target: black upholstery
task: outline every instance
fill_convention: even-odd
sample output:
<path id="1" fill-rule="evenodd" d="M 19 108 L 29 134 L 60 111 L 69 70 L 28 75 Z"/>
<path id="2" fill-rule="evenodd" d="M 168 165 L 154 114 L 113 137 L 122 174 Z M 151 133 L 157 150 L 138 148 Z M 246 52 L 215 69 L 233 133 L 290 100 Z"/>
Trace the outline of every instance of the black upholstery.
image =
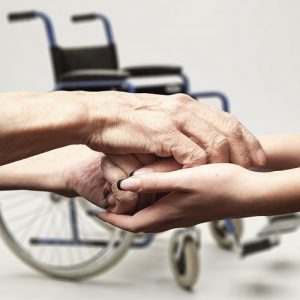
<path id="1" fill-rule="evenodd" d="M 160 84 L 143 86 L 137 86 L 135 90 L 136 93 L 147 93 L 165 95 L 171 95 L 177 93 L 186 93 L 186 91 L 182 83 L 174 83 L 166 84 L 168 83 L 164 84 Z"/>
<path id="2" fill-rule="evenodd" d="M 181 75 L 181 66 L 161 66 L 157 65 L 151 66 L 143 66 L 129 67 L 122 70 L 118 69 L 118 63 L 116 49 L 114 43 L 104 46 L 77 48 L 61 48 L 56 46 L 51 48 L 54 73 L 56 82 L 59 83 L 60 87 L 66 90 L 73 90 L 78 89 L 94 91 L 114 89 L 122 90 L 123 86 L 120 82 L 125 79 L 135 77 L 145 77 L 171 75 Z M 161 84 L 148 86 L 136 86 L 136 92 L 152 93 L 159 94 L 166 94 L 168 95 L 180 92 L 185 92 L 184 87 L 182 83 Z M 100 81 L 111 81 L 113 79 L 114 83 L 105 86 Z"/>
<path id="3" fill-rule="evenodd" d="M 117 70 L 94 69 L 93 69 L 84 69 L 80 70 L 77 70 L 71 71 L 64 73 L 59 76 L 59 82 L 65 82 L 84 81 L 91 81 L 112 80 L 122 80 L 126 79 L 129 75 L 125 71 Z"/>
<path id="4" fill-rule="evenodd" d="M 130 74 L 130 77 L 156 76 L 171 75 L 178 75 L 180 74 L 182 70 L 180 66 L 166 66 L 155 65 L 151 66 L 143 66 L 127 67 L 123 69 Z"/>
<path id="5" fill-rule="evenodd" d="M 69 48 L 52 47 L 51 51 L 53 59 L 53 65 L 55 76 L 56 81 L 59 81 L 60 77 L 65 73 L 72 71 L 78 70 L 93 69 L 109 69 L 114 70 L 118 69 L 118 63 L 116 53 L 115 45 L 111 44 L 106 46 L 93 47 L 79 48 Z"/>

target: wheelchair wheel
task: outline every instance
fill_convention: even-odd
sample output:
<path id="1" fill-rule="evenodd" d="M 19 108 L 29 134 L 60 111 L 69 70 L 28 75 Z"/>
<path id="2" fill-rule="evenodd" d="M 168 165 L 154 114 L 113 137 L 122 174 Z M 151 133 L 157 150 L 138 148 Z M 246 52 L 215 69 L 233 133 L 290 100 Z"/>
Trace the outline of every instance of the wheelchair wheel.
<path id="1" fill-rule="evenodd" d="M 116 228 L 108 223 L 103 222 L 95 216 L 102 211 L 101 209 L 87 200 L 81 197 L 77 197 L 76 199 L 78 199 L 80 205 L 81 205 L 83 210 L 89 215 L 93 217 L 92 219 L 99 225 L 107 229 L 107 230 L 114 231 Z"/>
<path id="2" fill-rule="evenodd" d="M 233 241 L 232 236 L 228 231 L 226 225 L 225 220 L 221 220 L 217 221 L 213 221 L 209 223 L 210 232 L 211 232 L 214 239 L 220 248 L 227 250 L 232 250 L 234 245 L 234 239 Z M 232 223 L 234 230 L 235 235 L 235 239 L 236 239 L 238 243 L 241 239 L 243 234 L 243 223 L 242 219 L 232 219 Z"/>
<path id="3" fill-rule="evenodd" d="M 191 236 L 182 237 L 182 231 L 177 231 L 173 236 L 171 240 L 169 249 L 171 268 L 174 275 L 175 279 L 179 286 L 187 290 L 191 290 L 195 284 L 198 278 L 200 266 L 199 254 L 198 253 L 199 247 L 199 243 Z"/>
<path id="4" fill-rule="evenodd" d="M 0 232 L 4 240 L 13 252 L 23 261 L 30 266 L 47 275 L 58 278 L 74 280 L 80 280 L 103 272 L 115 265 L 126 253 L 132 242 L 133 234 L 116 228 L 112 229 L 102 225 L 99 220 L 82 206 L 83 199 L 73 198 L 67 198 L 51 193 L 24 191 L 0 192 Z"/>

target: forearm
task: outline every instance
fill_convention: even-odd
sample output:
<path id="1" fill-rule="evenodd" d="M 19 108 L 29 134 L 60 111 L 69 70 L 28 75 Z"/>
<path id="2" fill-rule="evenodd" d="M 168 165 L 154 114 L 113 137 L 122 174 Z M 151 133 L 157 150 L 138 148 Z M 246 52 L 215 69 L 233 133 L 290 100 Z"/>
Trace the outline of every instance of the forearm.
<path id="1" fill-rule="evenodd" d="M 78 99 L 74 93 L 56 92 L 46 94 L 34 93 L 6 93 L 0 95 L 0 165 L 8 163 L 50 150 L 72 144 L 79 144 L 83 142 L 83 131 L 86 127 L 86 114 L 84 105 Z"/>
<path id="2" fill-rule="evenodd" d="M 267 158 L 267 163 L 266 168 L 273 170 L 281 170 L 295 168 L 300 167 L 300 134 L 283 134 L 265 135 L 259 136 L 259 140 L 263 147 L 265 151 Z"/>
<path id="3" fill-rule="evenodd" d="M 65 191 L 66 189 L 63 170 L 55 169 L 56 153 L 49 152 L 45 153 L 15 162 L 1 166 L 0 167 L 0 190 L 31 190 L 56 192 Z"/>
<path id="4" fill-rule="evenodd" d="M 246 201 L 245 211 L 247 216 L 264 215 L 266 216 L 271 215 L 300 212 L 300 168 L 295 168 L 289 170 L 269 172 L 265 173 L 254 173 L 255 180 L 255 184 L 250 184 L 251 190 L 247 194 L 248 201 Z"/>

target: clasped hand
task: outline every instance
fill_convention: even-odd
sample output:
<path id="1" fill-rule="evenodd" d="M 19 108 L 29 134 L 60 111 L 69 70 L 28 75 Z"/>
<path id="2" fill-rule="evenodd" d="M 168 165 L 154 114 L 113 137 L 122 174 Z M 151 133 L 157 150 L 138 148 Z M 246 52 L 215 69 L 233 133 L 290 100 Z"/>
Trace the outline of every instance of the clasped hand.
<path id="1" fill-rule="evenodd" d="M 106 181 L 104 192 L 106 197 L 100 205 L 108 211 L 99 215 L 101 220 L 128 231 L 135 232 L 159 232 L 178 227 L 189 227 L 204 222 L 221 219 L 228 217 L 244 217 L 252 213 L 249 195 L 254 194 L 254 187 L 259 179 L 259 175 L 253 176 L 253 172 L 233 164 L 224 163 L 205 165 L 193 168 L 185 169 L 171 158 L 157 160 L 154 156 L 143 156 L 131 155 L 125 157 L 114 155 L 106 157 L 102 160 L 102 173 Z M 120 181 L 119 178 L 127 178 L 135 169 L 133 176 Z M 143 167 L 147 162 L 147 166 Z"/>

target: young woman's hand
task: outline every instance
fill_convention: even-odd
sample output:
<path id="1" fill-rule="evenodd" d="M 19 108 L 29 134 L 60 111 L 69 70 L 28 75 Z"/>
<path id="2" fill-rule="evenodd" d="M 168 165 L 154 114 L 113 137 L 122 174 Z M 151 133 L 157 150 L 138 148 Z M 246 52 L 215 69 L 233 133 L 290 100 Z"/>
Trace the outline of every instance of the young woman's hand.
<path id="1" fill-rule="evenodd" d="M 260 194 L 260 187 L 263 183 L 264 174 L 253 172 L 233 164 L 211 164 L 193 168 L 164 173 L 148 173 L 134 176 L 122 181 L 119 185 L 122 190 L 147 194 L 168 193 L 151 205 L 139 211 L 132 216 L 124 215 L 118 215 L 106 212 L 100 215 L 100 219 L 123 229 L 135 232 L 158 232 L 177 227 L 187 227 L 195 225 L 199 223 L 231 217 L 243 217 L 254 214 L 254 209 L 265 204 L 257 204 Z"/>

